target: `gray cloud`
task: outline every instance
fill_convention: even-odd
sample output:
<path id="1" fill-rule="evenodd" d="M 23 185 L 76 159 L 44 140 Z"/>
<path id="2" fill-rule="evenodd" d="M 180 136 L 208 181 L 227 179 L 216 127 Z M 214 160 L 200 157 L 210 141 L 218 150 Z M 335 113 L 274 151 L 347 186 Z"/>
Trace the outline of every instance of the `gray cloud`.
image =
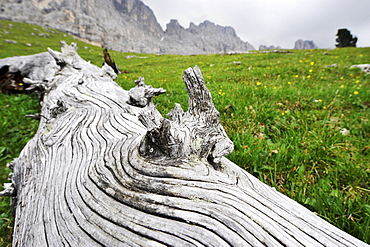
<path id="1" fill-rule="evenodd" d="M 350 30 L 352 34 L 358 37 L 357 47 L 370 47 L 370 0 L 283 0 L 279 1 L 273 0 L 261 0 L 257 1 L 245 0 L 141 0 L 153 10 L 159 22 L 165 30 L 166 24 L 172 19 L 177 19 L 183 27 L 188 27 L 190 22 L 198 23 L 208 20 L 220 25 L 233 27 L 242 40 L 249 42 L 257 48 L 260 44 L 280 46 L 284 48 L 293 48 L 295 41 L 299 39 L 309 40 L 313 40 L 318 47 L 323 48 L 335 48 L 335 34 L 339 28 L 346 28 Z"/>

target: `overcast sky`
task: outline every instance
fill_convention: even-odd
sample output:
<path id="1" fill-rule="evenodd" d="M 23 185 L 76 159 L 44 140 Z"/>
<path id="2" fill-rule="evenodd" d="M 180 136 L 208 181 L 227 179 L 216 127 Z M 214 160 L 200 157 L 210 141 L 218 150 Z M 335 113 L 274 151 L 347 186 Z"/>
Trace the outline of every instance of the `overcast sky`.
<path id="1" fill-rule="evenodd" d="M 166 24 L 170 22 L 170 19 L 177 19 L 183 27 L 188 28 L 191 21 L 197 25 L 205 20 L 208 20 L 222 26 L 230 26 L 234 28 L 237 34 L 242 40 L 251 43 L 257 50 L 260 44 L 279 46 L 283 48 L 293 48 L 295 41 L 299 39 L 308 40 L 313 40 L 316 45 L 320 48 L 334 48 L 337 30 L 341 28 L 346 28 L 351 31 L 351 34 L 358 37 L 357 47 L 370 47 L 370 0 L 141 0 L 152 9 L 163 29 L 166 30 Z"/>

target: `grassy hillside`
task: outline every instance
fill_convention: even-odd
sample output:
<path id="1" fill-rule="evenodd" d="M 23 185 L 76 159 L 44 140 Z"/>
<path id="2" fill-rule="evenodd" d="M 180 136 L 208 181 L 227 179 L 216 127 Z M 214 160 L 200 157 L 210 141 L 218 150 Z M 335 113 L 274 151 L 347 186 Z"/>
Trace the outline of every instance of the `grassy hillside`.
<path id="1" fill-rule="evenodd" d="M 370 242 L 370 76 L 357 69 L 349 69 L 352 64 L 370 63 L 370 48 L 342 48 L 333 50 L 316 50 L 292 51 L 292 53 L 263 53 L 232 55 L 203 55 L 189 56 L 121 53 L 111 51 L 111 55 L 121 69 L 130 72 L 119 75 L 117 82 L 125 89 L 132 88 L 138 76 L 144 76 L 147 84 L 167 89 L 167 93 L 155 98 L 159 110 L 166 115 L 176 102 L 187 108 L 187 97 L 186 90 L 181 78 L 183 72 L 186 68 L 198 65 L 202 71 L 213 97 L 215 105 L 220 112 L 223 126 L 235 145 L 235 150 L 228 158 L 261 180 L 302 204 L 326 220 L 363 241 Z M 7 182 L 7 177 L 10 170 L 4 166 L 17 156 L 27 142 L 37 130 L 38 125 L 37 121 L 24 118 L 24 115 L 40 111 L 35 97 L 31 95 L 0 95 L 0 184 Z M 17 55 L 26 55 L 44 52 L 47 47 L 60 51 L 59 41 L 76 42 L 79 48 L 79 55 L 99 66 L 103 63 L 102 48 L 86 44 L 62 33 L 37 26 L 0 21 L 0 58 Z M 1 198 L 0 203 L 0 245 L 5 246 L 9 245 L 12 226 L 8 199 Z M 13 40 L 18 43 L 8 43 L 4 40 Z M 326 67 L 334 64 L 338 66 Z"/>

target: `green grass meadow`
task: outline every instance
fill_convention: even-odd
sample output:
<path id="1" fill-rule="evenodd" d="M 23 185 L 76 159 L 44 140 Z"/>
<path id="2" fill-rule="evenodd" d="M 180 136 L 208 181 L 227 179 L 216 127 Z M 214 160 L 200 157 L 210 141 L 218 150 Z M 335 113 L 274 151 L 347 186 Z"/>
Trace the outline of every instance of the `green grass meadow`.
<path id="1" fill-rule="evenodd" d="M 187 93 L 182 78 L 183 71 L 189 67 L 199 66 L 210 90 L 216 107 L 220 113 L 222 123 L 228 135 L 235 145 L 235 151 L 227 157 L 262 181 L 300 203 L 321 217 L 352 235 L 370 244 L 370 75 L 350 66 L 356 64 L 370 63 L 370 48 L 341 48 L 330 50 L 290 50 L 292 53 L 262 53 L 227 55 L 196 55 L 190 56 L 123 53 L 110 51 L 112 57 L 122 70 L 128 72 L 118 75 L 117 83 L 125 89 L 130 89 L 139 76 L 144 76 L 147 84 L 166 89 L 167 93 L 154 99 L 158 109 L 164 116 L 174 107 L 174 103 L 180 103 L 183 109 L 187 109 Z M 0 190 L 7 178 L 10 171 L 5 165 L 15 158 L 37 130 L 38 122 L 24 117 L 24 115 L 40 112 L 36 95 L 12 94 L 0 94 Z M 60 32 L 33 25 L 0 21 L 0 58 L 18 55 L 29 55 L 47 51 L 47 47 L 60 51 L 59 40 L 78 43 L 80 56 L 96 65 L 101 66 L 103 62 L 102 48 L 84 43 Z M 0 198 L 0 246 L 11 246 L 12 220 L 9 205 L 9 198 Z M 13 40 L 18 43 L 9 43 L 5 40 Z M 338 66 L 326 67 L 334 64 Z"/>

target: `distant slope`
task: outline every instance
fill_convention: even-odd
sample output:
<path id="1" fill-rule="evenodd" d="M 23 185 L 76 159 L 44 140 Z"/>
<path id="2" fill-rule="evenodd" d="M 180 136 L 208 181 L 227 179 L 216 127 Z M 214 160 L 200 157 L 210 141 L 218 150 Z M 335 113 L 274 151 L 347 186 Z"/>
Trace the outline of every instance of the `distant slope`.
<path id="1" fill-rule="evenodd" d="M 74 0 L 16 1 L 12 0 L 2 0 L 0 18 L 20 22 L 24 22 L 51 27 L 113 50 L 128 52 L 153 53 L 190 54 L 203 54 L 238 51 L 245 51 L 255 49 L 250 44 L 241 40 L 236 34 L 234 29 L 230 27 L 222 27 L 207 21 L 197 26 L 193 24 L 187 29 L 180 26 L 177 21 L 173 20 L 167 25 L 167 30 L 163 31 L 151 9 L 139 0 L 108 0 L 104 1 L 98 0 L 88 0 L 84 1 Z"/>

